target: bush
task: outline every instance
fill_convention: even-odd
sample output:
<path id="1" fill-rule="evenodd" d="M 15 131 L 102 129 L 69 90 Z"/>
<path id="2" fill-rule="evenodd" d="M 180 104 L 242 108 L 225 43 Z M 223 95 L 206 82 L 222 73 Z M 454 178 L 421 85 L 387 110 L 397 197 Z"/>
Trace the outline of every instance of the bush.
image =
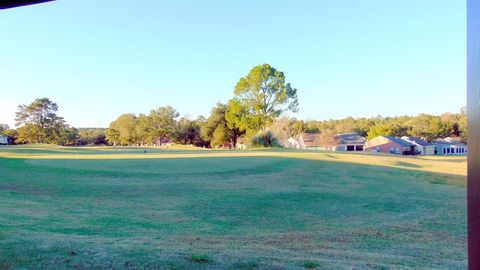
<path id="1" fill-rule="evenodd" d="M 304 267 L 308 269 L 313 269 L 318 267 L 321 265 L 317 262 L 313 261 L 306 261 L 303 263 L 303 267 Z"/>
<path id="2" fill-rule="evenodd" d="M 258 134 L 251 138 L 250 145 L 252 147 L 276 147 L 280 146 L 272 132 L 269 130 L 265 131 L 262 131 L 258 133 Z"/>
<path id="3" fill-rule="evenodd" d="M 190 261 L 198 263 L 207 263 L 211 261 L 210 257 L 206 255 L 196 254 L 192 254 L 190 258 Z"/>

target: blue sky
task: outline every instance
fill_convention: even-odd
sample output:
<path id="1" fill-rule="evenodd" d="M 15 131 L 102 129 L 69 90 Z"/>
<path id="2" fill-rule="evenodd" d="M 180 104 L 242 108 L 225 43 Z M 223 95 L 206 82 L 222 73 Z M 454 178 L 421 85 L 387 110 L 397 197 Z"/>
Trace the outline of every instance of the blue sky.
<path id="1" fill-rule="evenodd" d="M 64 0 L 32 6 L 0 11 L 0 122 L 13 126 L 17 105 L 31 102 L 38 97 L 49 97 L 60 105 L 59 114 L 75 127 L 105 127 L 122 113 L 146 113 L 160 106 L 171 105 L 184 115 L 207 115 L 217 101 L 225 102 L 232 97 L 235 83 L 255 65 L 267 63 L 286 73 L 286 80 L 298 89 L 300 112 L 290 115 L 302 119 L 333 119 L 347 117 L 393 116 L 406 114 L 456 112 L 466 104 L 466 6 L 463 0 L 409 0 L 387 1 L 383 0 L 249 1 L 124 1 Z"/>

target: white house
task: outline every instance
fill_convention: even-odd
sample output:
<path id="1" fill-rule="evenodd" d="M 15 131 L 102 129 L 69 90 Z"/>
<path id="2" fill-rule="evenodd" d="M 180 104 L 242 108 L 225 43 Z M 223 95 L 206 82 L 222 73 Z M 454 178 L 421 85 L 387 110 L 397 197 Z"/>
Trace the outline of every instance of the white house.
<path id="1" fill-rule="evenodd" d="M 448 138 L 440 139 L 436 139 L 434 143 L 435 149 L 435 154 L 440 155 L 466 155 L 467 153 L 467 145 L 461 142 L 460 138 L 456 138 L 446 137 Z"/>
<path id="2" fill-rule="evenodd" d="M 424 140 L 420 138 L 411 136 L 404 136 L 400 138 L 416 146 L 415 148 L 416 152 L 416 154 L 425 155 L 434 155 L 435 153 L 435 146 L 427 141 Z"/>
<path id="3" fill-rule="evenodd" d="M 8 143 L 8 137 L 6 136 L 0 136 L 0 145 L 7 145 Z"/>

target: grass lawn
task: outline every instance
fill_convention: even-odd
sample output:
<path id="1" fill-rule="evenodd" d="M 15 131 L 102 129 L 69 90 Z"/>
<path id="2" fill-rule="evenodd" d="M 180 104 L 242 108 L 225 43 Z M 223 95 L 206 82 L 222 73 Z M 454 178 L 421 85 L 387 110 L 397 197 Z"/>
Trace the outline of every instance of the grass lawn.
<path id="1" fill-rule="evenodd" d="M 290 151 L 286 150 L 217 151 L 183 148 L 147 148 L 147 153 L 143 153 L 143 148 L 115 148 L 103 147 L 75 148 L 36 145 L 0 147 L 0 269 L 310 269 L 466 269 L 466 157 L 401 157 L 385 155 Z"/>

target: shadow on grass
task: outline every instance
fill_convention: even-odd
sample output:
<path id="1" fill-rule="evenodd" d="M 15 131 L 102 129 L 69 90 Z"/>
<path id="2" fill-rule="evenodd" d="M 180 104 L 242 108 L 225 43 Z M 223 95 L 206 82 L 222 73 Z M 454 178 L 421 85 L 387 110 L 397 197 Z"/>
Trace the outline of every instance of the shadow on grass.
<path id="1" fill-rule="evenodd" d="M 436 268 L 431 263 L 458 270 L 464 265 L 465 251 L 461 237 L 464 232 L 464 189 L 446 185 L 465 186 L 465 176 L 442 174 L 414 170 L 415 165 L 399 163 L 404 168 L 282 157 L 262 157 L 215 157 L 111 160 L 93 159 L 76 160 L 68 159 L 44 160 L 0 159 L 0 215 L 4 221 L 1 228 L 13 233 L 0 235 L 0 254 L 11 254 L 6 258 L 0 258 L 0 264 L 36 269 L 50 264 L 62 256 L 53 237 L 69 239 L 68 250 L 96 250 L 97 244 L 109 251 L 101 253 L 102 258 L 115 265 L 126 260 L 121 251 L 126 246 L 145 251 L 128 259 L 136 266 L 146 265 L 146 257 L 154 262 L 174 258 L 182 265 L 194 264 L 204 268 L 227 269 L 236 261 L 241 261 L 246 254 L 258 254 L 255 263 L 237 264 L 238 269 L 248 269 L 274 261 L 279 263 L 279 268 L 303 267 L 295 258 L 311 258 L 322 262 L 321 268 L 339 268 L 332 261 L 345 261 L 345 269 L 363 260 L 380 265 L 396 263 L 398 267 Z M 39 246 L 14 243 L 15 231 L 24 232 L 24 236 Z M 84 255 L 79 252 L 74 257 L 80 265 L 98 266 L 89 264 L 94 253 Z M 202 254 L 188 256 L 184 251 L 194 245 L 201 253 L 214 254 L 215 261 Z M 158 254 L 158 246 L 166 247 L 170 255 Z M 22 254 L 29 247 L 29 256 L 16 258 L 13 254 Z M 44 246 L 54 247 L 50 253 L 42 253 Z M 314 263 L 306 263 L 304 267 L 315 267 Z M 385 250 L 385 257 L 378 250 Z M 452 253 L 456 256 L 443 256 Z"/>

